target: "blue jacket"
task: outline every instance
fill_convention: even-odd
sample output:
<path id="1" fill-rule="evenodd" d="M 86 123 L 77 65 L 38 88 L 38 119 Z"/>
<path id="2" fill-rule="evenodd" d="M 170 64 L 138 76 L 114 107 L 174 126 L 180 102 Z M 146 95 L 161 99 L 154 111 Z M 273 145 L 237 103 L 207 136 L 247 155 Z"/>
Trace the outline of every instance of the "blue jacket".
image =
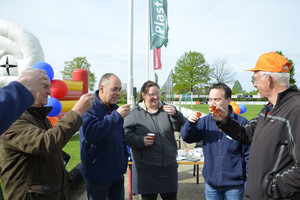
<path id="1" fill-rule="evenodd" d="M 95 93 L 95 101 L 90 110 L 83 115 L 83 124 L 80 129 L 80 137 L 81 159 L 82 163 L 81 168 L 81 172 L 86 179 L 103 184 L 112 183 L 121 178 L 124 173 L 126 173 L 128 160 L 128 155 L 127 148 L 125 143 L 123 126 L 124 118 L 116 111 L 118 107 L 117 105 L 111 105 L 111 114 L 108 107 L 98 99 L 98 89 Z"/>
<path id="2" fill-rule="evenodd" d="M 203 140 L 204 166 L 202 173 L 206 183 L 212 186 L 234 186 L 243 185 L 246 180 L 246 174 L 248 166 L 249 152 L 250 149 L 249 146 L 241 144 L 227 135 L 217 127 L 216 122 L 211 116 L 211 114 L 200 118 L 200 120 L 196 123 L 192 123 L 187 120 L 185 124 L 181 129 L 181 133 L 182 139 L 186 142 L 190 143 L 197 142 Z M 231 111 L 231 117 L 235 118 L 243 125 L 247 124 L 248 120 L 243 117 L 235 114 Z"/>
<path id="3" fill-rule="evenodd" d="M 14 81 L 7 86 L 0 89 L 0 135 L 4 133 L 7 128 L 16 120 L 17 120 L 20 115 L 31 105 L 34 103 L 34 97 L 21 83 Z"/>

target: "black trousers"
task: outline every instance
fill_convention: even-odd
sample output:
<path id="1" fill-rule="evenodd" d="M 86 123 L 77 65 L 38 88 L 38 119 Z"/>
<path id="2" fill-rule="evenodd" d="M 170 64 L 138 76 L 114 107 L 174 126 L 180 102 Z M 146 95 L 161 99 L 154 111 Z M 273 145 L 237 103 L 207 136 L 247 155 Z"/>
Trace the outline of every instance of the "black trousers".
<path id="1" fill-rule="evenodd" d="M 163 200 L 177 200 L 177 192 L 172 192 L 174 193 L 160 193 L 160 197 L 161 196 Z M 143 194 L 141 195 L 142 199 L 143 200 L 156 200 L 158 195 L 157 193 L 155 194 Z"/>

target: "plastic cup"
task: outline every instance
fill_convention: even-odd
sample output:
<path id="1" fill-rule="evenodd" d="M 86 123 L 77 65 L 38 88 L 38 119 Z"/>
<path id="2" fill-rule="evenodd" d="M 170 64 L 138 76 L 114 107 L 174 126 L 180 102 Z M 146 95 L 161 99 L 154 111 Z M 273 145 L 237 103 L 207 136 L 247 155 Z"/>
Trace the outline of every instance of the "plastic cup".
<path id="1" fill-rule="evenodd" d="M 199 117 L 201 116 L 201 113 L 198 111 L 196 111 L 196 116 Z"/>
<path id="2" fill-rule="evenodd" d="M 148 134 L 146 135 L 151 137 L 151 140 L 154 140 L 155 134 L 153 133 L 146 133 Z"/>
<path id="3" fill-rule="evenodd" d="M 215 112 L 217 110 L 215 105 L 211 105 L 213 106 L 210 106 L 212 112 Z"/>
<path id="4" fill-rule="evenodd" d="M 164 110 L 168 107 L 166 105 L 163 105 L 163 110 Z"/>

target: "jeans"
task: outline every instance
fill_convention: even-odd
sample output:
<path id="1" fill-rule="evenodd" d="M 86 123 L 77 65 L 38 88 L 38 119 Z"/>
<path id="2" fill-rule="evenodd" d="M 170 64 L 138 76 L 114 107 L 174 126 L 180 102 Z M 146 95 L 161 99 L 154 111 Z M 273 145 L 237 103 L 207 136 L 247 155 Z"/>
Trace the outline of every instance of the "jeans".
<path id="1" fill-rule="evenodd" d="M 205 184 L 205 196 L 206 200 L 242 200 L 243 198 L 244 189 L 244 185 L 238 186 L 229 186 L 213 187 L 207 184 Z"/>
<path id="2" fill-rule="evenodd" d="M 85 183 L 86 187 L 88 200 L 124 200 L 124 177 L 123 175 L 120 179 L 112 183 L 106 184 L 102 184 L 85 179 Z"/>

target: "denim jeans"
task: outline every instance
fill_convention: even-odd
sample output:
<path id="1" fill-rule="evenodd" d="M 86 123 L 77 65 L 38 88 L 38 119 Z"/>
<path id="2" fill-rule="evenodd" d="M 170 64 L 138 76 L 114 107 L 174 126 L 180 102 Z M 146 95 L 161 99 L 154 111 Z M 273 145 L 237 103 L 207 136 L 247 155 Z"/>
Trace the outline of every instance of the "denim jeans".
<path id="1" fill-rule="evenodd" d="M 205 196 L 206 200 L 242 200 L 243 198 L 244 189 L 244 185 L 238 186 L 229 186 L 213 187 L 207 184 L 205 184 Z"/>
<path id="2" fill-rule="evenodd" d="M 102 184 L 85 179 L 85 183 L 86 187 L 88 200 L 124 200 L 124 177 L 123 175 L 120 179 L 112 183 L 108 184 Z"/>

